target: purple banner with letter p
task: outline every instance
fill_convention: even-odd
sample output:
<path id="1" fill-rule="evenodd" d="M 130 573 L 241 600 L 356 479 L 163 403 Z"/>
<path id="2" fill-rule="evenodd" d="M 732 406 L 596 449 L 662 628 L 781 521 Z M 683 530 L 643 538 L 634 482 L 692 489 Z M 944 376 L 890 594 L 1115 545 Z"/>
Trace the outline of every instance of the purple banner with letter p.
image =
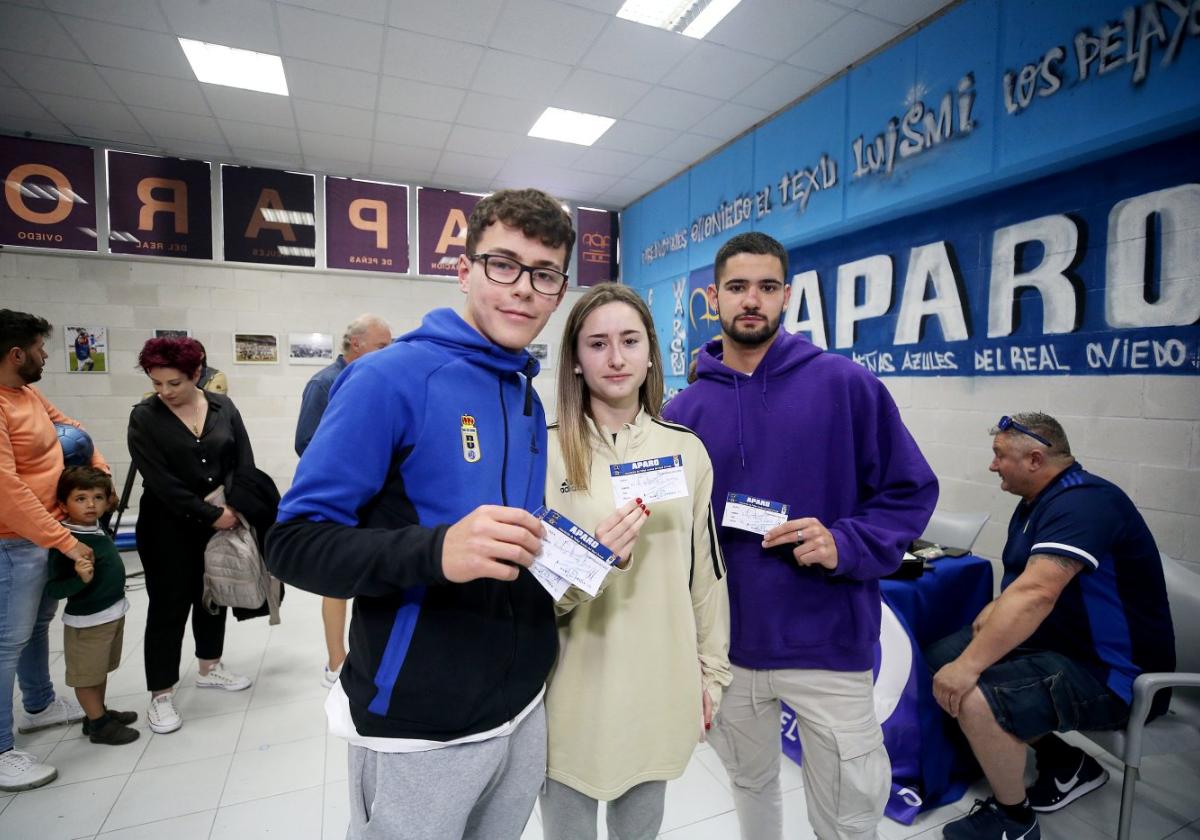
<path id="1" fill-rule="evenodd" d="M 97 251 L 94 153 L 91 148 L 11 137 L 0 137 L 0 179 L 3 183 L 4 200 L 0 205 L 0 244 L 17 245 L 45 248 Z"/>
<path id="2" fill-rule="evenodd" d="M 406 186 L 331 177 L 325 177 L 326 207 L 325 218 L 327 267 L 332 268 L 407 273 L 409 262 L 408 225 L 408 190 Z"/>

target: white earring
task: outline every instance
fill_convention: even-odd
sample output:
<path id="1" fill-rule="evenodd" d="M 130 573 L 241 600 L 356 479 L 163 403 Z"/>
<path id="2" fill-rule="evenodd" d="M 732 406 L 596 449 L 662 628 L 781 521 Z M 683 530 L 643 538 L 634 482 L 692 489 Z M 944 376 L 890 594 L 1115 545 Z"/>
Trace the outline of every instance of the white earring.
<path id="1" fill-rule="evenodd" d="M 574 371 L 575 375 L 580 375 L 582 374 L 582 370 L 580 366 L 575 366 Z"/>
<path id="2" fill-rule="evenodd" d="M 648 368 L 653 368 L 653 362 L 652 360 L 648 362 Z"/>

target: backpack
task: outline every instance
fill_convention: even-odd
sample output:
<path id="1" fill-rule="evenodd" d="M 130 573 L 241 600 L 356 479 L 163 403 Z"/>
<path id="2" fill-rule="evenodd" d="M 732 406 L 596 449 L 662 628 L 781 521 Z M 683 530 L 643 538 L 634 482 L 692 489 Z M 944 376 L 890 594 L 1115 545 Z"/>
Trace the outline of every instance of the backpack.
<path id="1" fill-rule="evenodd" d="M 215 614 L 220 606 L 256 609 L 266 603 L 269 610 L 269 625 L 280 624 L 279 610 L 282 584 L 271 576 L 264 563 L 253 528 L 239 512 L 241 527 L 215 532 L 206 545 L 202 603 L 209 612 Z"/>

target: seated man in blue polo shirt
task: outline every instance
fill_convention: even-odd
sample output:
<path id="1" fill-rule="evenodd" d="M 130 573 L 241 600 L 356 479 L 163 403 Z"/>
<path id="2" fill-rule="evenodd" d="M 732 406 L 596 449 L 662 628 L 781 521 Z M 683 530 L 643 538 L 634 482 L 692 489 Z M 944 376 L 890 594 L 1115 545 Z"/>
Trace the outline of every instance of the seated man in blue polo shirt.
<path id="1" fill-rule="evenodd" d="M 994 458 L 989 469 L 1000 476 L 1002 489 L 1022 498 L 1011 518 L 1003 559 L 1002 594 L 982 610 L 971 625 L 924 651 L 934 675 L 933 693 L 940 706 L 958 721 L 993 790 L 994 795 L 943 829 L 947 840 L 1039 840 L 1036 811 L 1052 812 L 1107 782 L 1108 774 L 1094 759 L 1053 735 L 1059 731 L 1123 728 L 1128 718 L 1134 680 L 1141 672 L 1175 670 L 1174 637 L 1159 551 L 1146 523 L 1128 496 L 1114 484 L 1087 472 L 1073 459 L 1065 432 L 1054 418 L 1037 412 L 1003 417 L 992 431 Z M 1034 745 L 1039 775 L 1030 790 L 1025 789 L 1026 744 Z M 1154 703 L 1155 714 L 1164 711 L 1170 696 L 1162 691 Z"/>

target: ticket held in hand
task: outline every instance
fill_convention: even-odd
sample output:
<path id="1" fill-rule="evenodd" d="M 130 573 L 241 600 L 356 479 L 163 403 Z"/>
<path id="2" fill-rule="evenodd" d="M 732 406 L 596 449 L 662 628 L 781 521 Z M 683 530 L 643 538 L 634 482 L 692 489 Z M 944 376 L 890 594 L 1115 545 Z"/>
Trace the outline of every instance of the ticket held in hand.
<path id="1" fill-rule="evenodd" d="M 594 597 L 609 571 L 620 559 L 592 535 L 559 513 L 543 506 L 533 513 L 545 524 L 541 548 L 530 569 L 534 576 L 556 601 L 560 599 L 570 585 L 575 585 Z"/>
<path id="2" fill-rule="evenodd" d="M 610 465 L 610 474 L 612 481 L 615 507 L 620 507 L 632 499 L 641 499 L 646 505 L 689 496 L 681 454 L 674 455 Z"/>
<path id="3" fill-rule="evenodd" d="M 721 525 L 764 535 L 778 524 L 788 521 L 788 504 L 747 495 L 730 492 L 727 496 Z"/>

